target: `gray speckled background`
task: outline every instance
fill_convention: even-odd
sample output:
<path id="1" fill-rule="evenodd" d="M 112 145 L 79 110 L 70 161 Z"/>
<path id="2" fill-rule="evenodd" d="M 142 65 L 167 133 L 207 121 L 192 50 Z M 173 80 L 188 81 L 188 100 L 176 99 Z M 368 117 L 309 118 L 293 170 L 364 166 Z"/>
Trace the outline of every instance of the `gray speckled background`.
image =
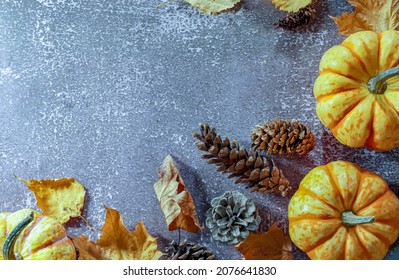
<path id="1" fill-rule="evenodd" d="M 303 176 L 315 166 L 339 159 L 351 161 L 382 175 L 397 193 L 399 188 L 398 152 L 379 153 L 365 149 L 350 149 L 339 144 L 316 118 L 312 88 L 321 55 L 331 46 L 340 43 L 343 37 L 338 35 L 336 26 L 329 17 L 351 9 L 346 1 L 320 1 L 317 7 L 319 18 L 310 31 L 295 33 L 275 29 L 272 24 L 284 15 L 266 0 L 247 0 L 237 11 L 216 16 L 203 15 L 185 2 L 179 1 L 158 9 L 163 0 L 35 0 L 0 0 L 0 149 L 0 211 L 14 211 L 26 207 L 38 209 L 33 195 L 14 175 L 24 178 L 49 178 L 74 177 L 86 187 L 88 191 L 84 214 L 95 228 L 101 229 L 104 219 L 104 204 L 119 210 L 128 228 L 133 228 L 136 222 L 143 220 L 150 233 L 158 238 L 161 251 L 170 240 L 178 238 L 178 232 L 168 232 L 153 189 L 158 168 L 168 153 L 174 157 L 189 190 L 194 198 L 201 224 L 205 222 L 205 213 L 211 199 L 227 190 L 236 189 L 253 198 L 259 206 L 262 218 L 261 230 L 266 230 L 273 221 L 286 228 L 287 206 L 289 199 L 249 192 L 241 185 L 236 184 L 200 158 L 201 153 L 196 149 L 191 133 L 198 130 L 198 124 L 204 121 L 216 127 L 221 135 L 237 139 L 242 145 L 249 146 L 251 130 L 255 125 L 274 118 L 297 119 L 310 126 L 317 137 L 317 147 L 308 156 L 298 159 L 275 158 L 295 189 Z M 209 247 L 219 259 L 236 259 L 241 257 L 237 250 L 212 240 L 207 229 L 197 235 L 182 231 L 182 237 L 197 241 Z M 69 235 L 87 234 L 94 240 L 99 237 L 99 230 L 90 231 L 82 221 L 68 225 Z M 399 259 L 399 250 L 392 250 L 386 258 Z M 307 258 L 296 249 L 295 258 Z"/>

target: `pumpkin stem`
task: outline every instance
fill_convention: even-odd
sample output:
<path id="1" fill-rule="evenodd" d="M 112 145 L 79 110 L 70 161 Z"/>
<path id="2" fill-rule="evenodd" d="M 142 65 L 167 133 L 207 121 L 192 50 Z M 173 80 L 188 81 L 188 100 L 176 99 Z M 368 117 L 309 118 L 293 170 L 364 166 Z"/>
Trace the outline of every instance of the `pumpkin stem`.
<path id="1" fill-rule="evenodd" d="M 7 236 L 2 248 L 3 254 L 3 259 L 5 260 L 9 260 L 13 259 L 12 254 L 13 256 L 12 246 L 15 240 L 23 229 L 30 223 L 34 220 L 34 212 L 30 210 L 30 213 L 17 224 Z"/>
<path id="2" fill-rule="evenodd" d="M 394 67 L 384 71 L 372 78 L 368 81 L 368 88 L 371 93 L 378 94 L 383 94 L 385 91 L 387 87 L 387 80 L 395 76 L 399 76 L 399 65 L 398 67 Z"/>
<path id="3" fill-rule="evenodd" d="M 375 221 L 375 217 L 373 216 L 358 216 L 351 211 L 352 210 L 348 210 L 341 213 L 341 221 L 343 225 L 347 226 L 352 227 L 359 224 L 364 224 L 371 223 Z"/>

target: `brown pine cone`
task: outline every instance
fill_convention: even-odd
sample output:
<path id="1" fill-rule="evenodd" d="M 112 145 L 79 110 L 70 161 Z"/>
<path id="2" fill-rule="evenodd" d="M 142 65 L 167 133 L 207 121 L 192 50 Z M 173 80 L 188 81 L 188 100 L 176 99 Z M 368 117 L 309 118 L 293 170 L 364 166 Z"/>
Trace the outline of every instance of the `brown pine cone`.
<path id="1" fill-rule="evenodd" d="M 167 256 L 167 260 L 215 260 L 215 255 L 205 247 L 195 243 L 185 240 L 180 244 L 176 244 L 178 242 L 172 241 L 166 249 Z"/>
<path id="2" fill-rule="evenodd" d="M 230 141 L 227 137 L 223 139 L 216 132 L 216 128 L 211 128 L 206 124 L 200 124 L 200 134 L 193 132 L 193 136 L 199 140 L 196 144 L 199 150 L 208 152 L 201 157 L 209 160 L 208 163 L 219 166 L 217 171 L 225 173 L 230 173 L 229 178 L 234 177 L 239 177 L 235 183 L 243 183 L 247 184 L 247 188 L 250 188 L 251 192 L 255 191 L 267 193 L 269 192 L 278 193 L 285 197 L 291 188 L 288 181 L 285 177 L 282 171 L 278 169 L 274 161 L 265 157 L 254 151 L 248 151 L 244 148 L 240 147 L 236 140 Z"/>
<path id="3" fill-rule="evenodd" d="M 313 21 L 316 17 L 316 11 L 313 4 L 311 4 L 299 10 L 300 11 L 288 13 L 285 17 L 281 19 L 276 23 L 273 25 L 277 28 L 281 28 L 285 30 L 297 31 L 301 29 L 303 29 Z"/>
<path id="4" fill-rule="evenodd" d="M 276 119 L 272 122 L 266 122 L 265 124 L 256 126 L 252 131 L 251 137 L 252 141 L 251 147 L 255 150 L 260 151 L 264 151 L 268 154 L 283 154 L 289 157 L 296 155 L 300 156 L 306 154 L 314 148 L 316 144 L 315 137 L 308 127 L 299 122 L 294 120 L 292 121 L 280 120 Z"/>

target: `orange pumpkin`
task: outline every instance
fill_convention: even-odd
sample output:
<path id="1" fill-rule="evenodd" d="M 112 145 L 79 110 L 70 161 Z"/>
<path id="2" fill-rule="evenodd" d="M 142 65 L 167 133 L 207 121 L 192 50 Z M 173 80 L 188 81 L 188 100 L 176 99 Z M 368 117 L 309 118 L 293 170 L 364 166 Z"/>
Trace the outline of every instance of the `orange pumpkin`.
<path id="1" fill-rule="evenodd" d="M 317 115 L 323 124 L 330 129 L 335 138 L 345 145 L 356 148 L 365 146 L 375 150 L 385 151 L 399 147 L 399 31 L 391 30 L 379 33 L 371 31 L 363 31 L 352 34 L 339 45 L 331 47 L 321 58 L 319 69 L 320 73 L 314 84 L 314 94 L 317 103 L 316 108 Z"/>
<path id="2" fill-rule="evenodd" d="M 294 244 L 306 253 L 312 259 L 382 259 L 386 254 L 391 244 L 399 237 L 399 200 L 386 183 L 379 175 L 369 171 L 363 170 L 357 165 L 343 161 L 336 161 L 328 164 L 314 168 L 303 178 L 298 189 L 289 202 L 288 216 L 289 222 L 289 234 Z"/>
<path id="3" fill-rule="evenodd" d="M 68 260 L 72 260 L 76 259 L 76 253 L 75 248 L 71 240 L 67 237 L 65 229 L 57 220 L 40 214 L 30 209 L 23 209 L 13 213 L 6 212 L 0 213 L 0 260 L 6 259 L 33 260 L 55 260 L 59 259 Z"/>

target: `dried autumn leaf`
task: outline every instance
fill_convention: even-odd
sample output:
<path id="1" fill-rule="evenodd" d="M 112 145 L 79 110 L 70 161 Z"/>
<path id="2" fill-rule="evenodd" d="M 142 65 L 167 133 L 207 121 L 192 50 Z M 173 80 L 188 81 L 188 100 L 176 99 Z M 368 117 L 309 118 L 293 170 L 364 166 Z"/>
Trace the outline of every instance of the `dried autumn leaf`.
<path id="1" fill-rule="evenodd" d="M 292 247 L 291 241 L 289 236 L 284 235 L 284 232 L 274 223 L 267 232 L 254 233 L 250 233 L 247 239 L 234 247 L 238 250 L 243 254 L 246 260 L 290 260 L 293 258 L 291 253 Z"/>
<path id="2" fill-rule="evenodd" d="M 312 1 L 313 0 L 271 0 L 271 1 L 275 6 L 277 8 L 283 11 L 288 12 L 296 12 L 305 7 L 309 5 Z"/>
<path id="3" fill-rule="evenodd" d="M 339 28 L 339 33 L 343 35 L 349 35 L 356 32 L 364 30 L 369 30 L 377 32 L 388 30 L 399 30 L 399 0 L 349 0 L 347 1 L 355 7 L 355 11 L 352 13 L 344 13 L 337 17 L 332 17 L 332 18 Z"/>
<path id="4" fill-rule="evenodd" d="M 207 14 L 211 14 L 215 15 L 224 12 L 235 9 L 237 6 L 241 4 L 243 0 L 184 0 L 202 12 Z"/>
<path id="5" fill-rule="evenodd" d="M 191 232 L 196 232 L 202 229 L 199 223 L 194 202 L 190 194 L 187 190 L 178 170 L 173 161 L 172 157 L 169 154 L 164 160 L 159 171 L 159 180 L 154 185 L 154 189 L 161 206 L 161 208 L 165 216 L 166 222 L 170 231 L 180 229 Z"/>
<path id="6" fill-rule="evenodd" d="M 90 241 L 88 237 L 82 235 L 72 240 L 75 246 L 79 251 L 79 260 L 158 260 L 163 254 L 158 250 L 156 238 L 155 238 L 148 233 L 143 222 L 138 222 L 134 231 L 130 231 L 126 228 L 120 215 L 119 211 L 106 207 L 106 216 L 105 223 L 102 229 L 100 239 L 95 242 Z"/>
<path id="7" fill-rule="evenodd" d="M 42 210 L 44 215 L 57 219 L 60 223 L 64 223 L 73 217 L 82 217 L 81 212 L 83 208 L 85 194 L 86 192 L 84 186 L 78 182 L 73 178 L 63 178 L 59 179 L 53 179 L 37 180 L 33 179 L 29 180 L 22 180 L 34 194 L 36 198 L 38 206 Z"/>

